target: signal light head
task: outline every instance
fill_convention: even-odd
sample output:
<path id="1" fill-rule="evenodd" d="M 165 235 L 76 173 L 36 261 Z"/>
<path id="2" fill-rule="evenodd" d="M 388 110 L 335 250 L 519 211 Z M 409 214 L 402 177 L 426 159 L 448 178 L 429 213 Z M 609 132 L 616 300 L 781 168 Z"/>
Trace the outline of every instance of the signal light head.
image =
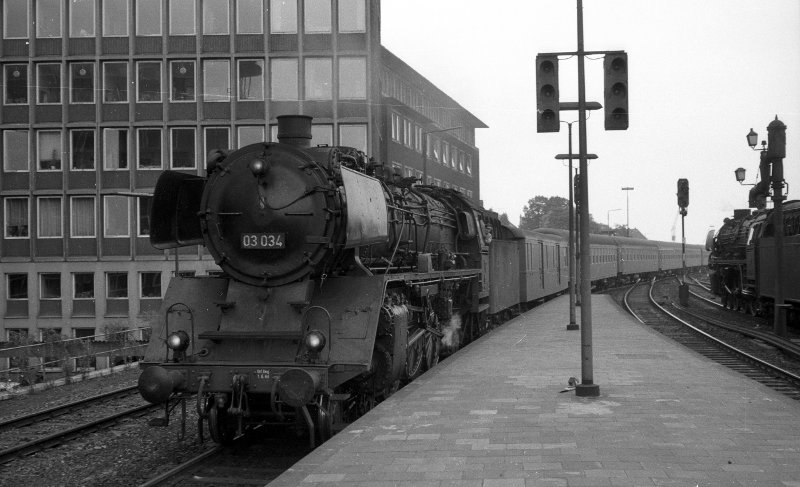
<path id="1" fill-rule="evenodd" d="M 619 53 L 607 54 L 604 60 L 604 86 L 605 130 L 626 130 L 629 125 L 628 115 L 629 111 L 628 106 L 629 98 L 628 94 L 627 63 L 627 54 L 623 52 Z"/>
<path id="2" fill-rule="evenodd" d="M 318 330 L 311 330 L 305 335 L 304 342 L 306 348 L 310 351 L 316 353 L 320 352 L 324 348 L 326 344 L 326 339 L 325 334 Z"/>
<path id="3" fill-rule="evenodd" d="M 170 334 L 167 338 L 166 343 L 169 348 L 177 352 L 181 352 L 185 351 L 188 347 L 189 343 L 189 337 L 187 333 L 182 330 L 180 330 Z"/>

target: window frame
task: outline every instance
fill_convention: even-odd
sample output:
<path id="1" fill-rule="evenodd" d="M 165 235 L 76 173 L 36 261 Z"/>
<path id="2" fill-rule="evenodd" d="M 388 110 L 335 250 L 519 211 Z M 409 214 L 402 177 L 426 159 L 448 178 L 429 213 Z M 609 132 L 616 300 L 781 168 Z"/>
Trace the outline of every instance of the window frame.
<path id="1" fill-rule="evenodd" d="M 269 9 L 270 34 L 298 34 L 299 23 L 298 0 L 270 0 Z M 280 20 L 287 18 L 286 21 L 275 22 L 276 17 Z M 293 26 L 291 20 L 294 20 Z M 276 13 L 279 15 L 272 15 Z"/>
<path id="2" fill-rule="evenodd" d="M 27 240 L 31 238 L 30 224 L 31 216 L 31 212 L 30 197 L 26 196 L 11 196 L 3 198 L 3 212 L 4 217 L 3 234 L 5 239 L 10 240 Z M 24 201 L 25 205 L 25 235 L 10 235 L 8 231 L 10 227 L 9 223 L 11 219 L 9 216 L 9 201 Z"/>
<path id="3" fill-rule="evenodd" d="M 202 23 L 203 35 L 230 35 L 230 0 L 202 0 Z M 207 12 L 206 5 L 212 5 L 215 3 L 224 3 L 224 8 L 220 11 L 225 17 L 224 22 L 215 22 L 210 25 L 207 22 Z M 213 29 L 209 29 L 206 27 L 213 27 L 217 24 L 220 24 L 222 28 Z"/>
<path id="4" fill-rule="evenodd" d="M 163 66 L 161 60 L 141 60 L 136 62 L 136 103 L 163 103 L 163 91 L 162 87 L 163 83 Z M 153 78 L 142 79 L 143 73 L 142 68 L 147 66 L 157 66 L 158 70 L 157 81 L 157 86 L 155 90 L 151 89 L 146 89 Z M 145 99 L 145 94 L 155 93 L 154 99 Z"/>
<path id="5" fill-rule="evenodd" d="M 235 16 L 236 14 L 235 24 L 236 34 L 253 35 L 264 34 L 264 22 L 263 18 L 264 6 L 263 0 L 238 0 L 234 3 L 236 10 Z M 241 24 L 245 20 L 252 20 L 257 18 L 258 27 L 254 30 L 242 30 Z M 245 8 L 241 7 L 248 2 L 252 2 L 252 7 L 255 11 L 251 10 L 249 5 Z"/>
<path id="6" fill-rule="evenodd" d="M 304 94 L 303 99 L 310 101 L 328 101 L 333 100 L 333 59 L 330 57 L 304 57 Z M 313 66 L 322 67 L 323 71 L 319 71 Z M 317 79 L 309 76 L 323 75 Z M 328 75 L 326 80 L 322 81 L 324 74 Z M 327 90 L 325 88 L 327 81 Z M 314 94 L 313 98 L 310 93 Z M 322 72 L 327 69 L 327 72 Z"/>
<path id="7" fill-rule="evenodd" d="M 90 239 L 96 238 L 97 233 L 96 206 L 96 199 L 94 195 L 72 195 L 69 200 L 70 208 L 70 238 L 74 238 L 79 239 L 83 238 Z M 75 225 L 78 220 L 75 216 L 75 200 L 79 200 L 78 199 L 91 201 L 91 206 L 92 216 L 91 214 L 92 229 L 90 235 L 79 235 L 76 231 Z"/>
<path id="8" fill-rule="evenodd" d="M 64 3 L 60 0 L 51 0 L 51 3 L 58 6 L 58 18 L 57 22 L 47 22 L 47 19 L 40 16 L 40 15 L 44 15 L 45 10 L 41 8 L 41 5 L 49 0 L 34 0 L 36 3 L 36 38 L 43 39 L 47 39 L 62 38 L 63 36 L 62 26 L 64 14 Z M 52 25 L 57 25 L 57 34 L 51 35 L 42 35 L 42 28 Z"/>
<path id="9" fill-rule="evenodd" d="M 3 65 L 3 82 L 4 86 L 3 93 L 3 101 L 4 105 L 15 106 L 28 105 L 30 101 L 30 71 L 28 63 L 9 63 Z M 20 98 L 23 101 L 10 101 L 18 98 L 16 97 L 10 97 L 10 83 L 9 78 L 14 67 L 22 69 L 20 74 L 24 74 L 24 79 L 20 81 L 22 85 L 19 89 L 24 91 L 24 96 Z"/>
<path id="10" fill-rule="evenodd" d="M 142 238 L 146 238 L 150 236 L 150 230 L 152 226 L 149 216 L 153 198 L 137 198 L 136 207 L 136 229 L 137 237 Z M 142 231 L 144 218 L 143 217 L 143 209 L 147 211 L 145 212 L 147 223 L 147 231 L 146 233 Z"/>
<path id="11" fill-rule="evenodd" d="M 143 300 L 156 299 L 163 299 L 163 276 L 161 271 L 141 271 L 139 274 L 139 299 Z M 154 286 L 156 285 L 155 279 L 157 274 L 158 279 L 157 283 L 159 295 L 157 296 L 144 296 L 146 287 L 145 278 L 147 276 L 155 281 L 151 283 L 146 284 Z"/>
<path id="12" fill-rule="evenodd" d="M 130 33 L 129 24 L 130 0 L 102 0 L 102 37 L 128 37 Z M 112 25 L 117 26 L 116 22 L 112 24 L 111 20 L 118 20 L 119 15 L 121 10 L 124 15 L 124 20 L 117 23 L 121 26 L 124 26 L 124 33 L 109 33 L 108 30 Z M 118 9 L 120 3 L 124 3 L 124 8 Z M 109 6 L 113 4 L 113 8 Z"/>
<path id="13" fill-rule="evenodd" d="M 63 169 L 64 150 L 63 131 L 60 129 L 41 129 L 36 131 L 36 172 L 61 172 Z M 42 167 L 41 145 L 42 135 L 44 134 L 57 134 L 59 141 L 58 155 L 60 156 L 58 160 L 58 168 L 52 168 L 46 169 Z"/>
<path id="14" fill-rule="evenodd" d="M 96 14 L 97 6 L 95 0 L 70 0 L 69 17 L 69 38 L 92 38 L 96 36 Z M 82 9 L 78 11 L 78 20 L 83 20 L 88 13 L 90 18 L 87 26 L 91 28 L 91 32 L 87 31 L 82 35 L 79 31 L 76 36 L 75 28 L 80 27 L 75 25 L 76 16 L 76 10 L 75 5 L 82 2 L 90 2 L 91 6 L 90 13 Z"/>
<path id="15" fill-rule="evenodd" d="M 103 170 L 108 171 L 128 171 L 130 168 L 130 128 L 126 127 L 103 127 Z M 117 167 L 113 167 L 108 164 L 115 159 L 120 159 L 121 154 L 117 154 L 111 157 L 109 151 L 111 146 L 108 141 L 109 141 L 108 134 L 114 131 L 117 133 L 124 131 L 126 134 L 124 151 L 125 161 L 125 167 L 119 167 L 119 160 L 117 162 Z M 120 145 L 115 143 L 116 147 L 120 147 Z"/>
<path id="16" fill-rule="evenodd" d="M 299 59 L 296 57 L 281 57 L 279 58 L 270 58 L 270 101 L 300 101 Z M 276 77 L 276 72 L 282 75 L 293 74 L 294 79 L 291 87 L 294 91 L 290 94 L 283 84 L 278 84 L 278 81 L 286 81 L 280 80 Z M 293 66 L 293 73 L 290 73 L 291 70 L 283 72 L 284 66 Z M 280 70 L 275 67 L 281 67 Z"/>
<path id="17" fill-rule="evenodd" d="M 169 163 L 171 169 L 188 170 L 196 169 L 197 156 L 196 152 L 197 136 L 195 127 L 170 127 L 169 136 L 170 134 L 170 152 L 169 154 L 170 158 Z M 183 166 L 175 166 L 175 158 L 176 146 L 175 148 L 176 138 L 175 133 L 179 131 L 191 131 L 192 135 L 191 154 L 190 159 L 191 165 Z"/>
<path id="18" fill-rule="evenodd" d="M 6 129 L 2 131 L 3 133 L 3 171 L 11 173 L 30 172 L 31 155 L 30 152 L 31 131 L 27 129 Z M 18 157 L 15 155 L 10 155 L 8 151 L 13 148 L 17 148 L 18 146 L 12 142 L 9 142 L 8 135 L 14 133 L 22 133 L 25 132 L 25 143 L 18 145 L 24 148 L 25 152 L 24 157 Z M 8 162 L 18 160 L 24 160 L 26 163 L 25 167 L 20 169 L 9 169 Z"/>
<path id="19" fill-rule="evenodd" d="M 40 68 L 56 66 L 58 67 L 58 82 L 55 90 L 58 95 L 58 99 L 54 101 L 42 101 L 41 96 L 43 92 L 37 89 L 36 104 L 39 105 L 62 105 L 63 68 L 61 63 L 44 62 L 35 64 L 36 70 L 36 85 L 38 89 L 45 86 L 42 73 Z M 52 91 L 52 86 L 47 89 Z"/>
<path id="20" fill-rule="evenodd" d="M 97 136 L 95 128 L 74 128 L 69 131 L 70 157 L 70 171 L 84 172 L 87 171 L 95 171 L 97 166 Z M 92 133 L 91 167 L 81 168 L 76 167 L 76 155 L 78 152 L 75 148 L 75 134 L 81 132 Z"/>
<path id="21" fill-rule="evenodd" d="M 229 103 L 231 98 L 231 68 L 229 59 L 204 59 L 202 64 L 203 86 L 203 103 Z M 219 93 L 209 91 L 209 75 L 216 76 L 222 74 L 218 72 L 211 72 L 206 69 L 212 66 L 223 66 L 227 67 L 224 78 L 224 86 L 215 87 L 215 89 L 219 88 Z"/>
<path id="22" fill-rule="evenodd" d="M 94 300 L 96 295 L 95 290 L 95 276 L 94 272 L 71 272 L 72 290 L 72 299 L 77 301 Z M 77 280 L 78 276 L 91 276 L 91 296 L 78 296 L 78 285 Z"/>
<path id="23" fill-rule="evenodd" d="M 136 170 L 162 170 L 164 166 L 164 154 L 163 131 L 161 127 L 136 127 Z M 141 164 L 142 146 L 141 134 L 145 132 L 158 132 L 158 138 L 157 138 L 159 145 L 158 150 L 159 162 L 158 166 L 144 166 Z"/>
<path id="24" fill-rule="evenodd" d="M 163 33 L 162 27 L 164 14 L 161 0 L 134 0 L 136 4 L 135 31 L 135 36 L 140 37 L 161 37 Z M 140 29 L 141 22 L 140 13 L 153 9 L 152 6 L 157 6 L 158 20 L 154 23 L 157 25 L 157 29 L 144 31 Z M 149 8 L 145 4 L 145 3 L 152 4 Z"/>
<path id="25" fill-rule="evenodd" d="M 170 36 L 195 36 L 197 33 L 196 17 L 197 13 L 197 0 L 169 0 L 168 6 L 169 16 L 169 21 L 168 30 Z M 173 24 L 173 20 L 186 19 L 191 19 L 191 26 L 190 30 L 177 32 L 174 30 L 175 24 Z M 178 2 L 187 3 L 185 4 L 191 3 L 191 14 L 178 15 L 174 15 L 175 11 L 183 12 L 183 9 L 176 9 L 174 5 Z"/>
<path id="26" fill-rule="evenodd" d="M 265 61 L 261 58 L 244 58 L 240 59 L 237 59 L 236 69 L 237 79 L 237 100 L 247 102 L 263 102 L 265 99 Z M 256 76 L 249 76 L 246 78 L 253 78 L 260 79 L 261 89 L 256 93 L 256 97 L 242 97 L 242 91 L 243 78 L 241 74 L 242 72 L 242 62 L 255 62 L 262 72 Z"/>
<path id="27" fill-rule="evenodd" d="M 130 295 L 129 273 L 124 271 L 118 272 L 105 272 L 105 296 L 107 300 L 128 300 Z M 113 277 L 117 278 L 124 277 L 124 291 L 124 296 L 111 296 L 111 290 L 117 291 L 115 290 L 119 289 L 115 286 L 112 287 L 110 279 Z M 119 284 L 116 281 L 115 284 Z"/>
<path id="28" fill-rule="evenodd" d="M 39 299 L 42 301 L 60 301 L 63 297 L 63 287 L 61 281 L 61 273 L 55 272 L 42 272 L 38 274 L 39 292 Z M 45 292 L 46 287 L 44 283 L 45 278 L 55 278 L 57 275 L 58 283 L 57 296 L 50 297 L 46 297 L 44 292 Z"/>
<path id="29" fill-rule="evenodd" d="M 130 218 L 130 205 L 129 198 L 125 196 L 104 194 L 103 197 L 103 238 L 130 238 L 131 233 L 130 228 L 131 219 Z M 109 234 L 109 217 L 111 213 L 109 210 L 109 201 L 125 201 L 125 207 L 124 211 L 125 221 L 125 234 Z M 115 218 L 119 216 L 118 214 L 114 214 Z"/>
<path id="30" fill-rule="evenodd" d="M 72 104 L 96 104 L 96 98 L 95 93 L 97 85 L 95 63 L 92 61 L 81 61 L 77 62 L 69 62 L 69 103 Z M 81 76 L 86 76 L 80 74 L 80 66 L 89 66 L 91 70 L 91 87 L 87 88 L 76 88 L 75 69 L 78 69 L 77 74 Z M 92 95 L 90 100 L 76 100 L 76 89 L 85 90 Z"/>
<path id="31" fill-rule="evenodd" d="M 333 8 L 331 0 L 303 0 L 303 30 L 304 34 L 331 34 L 333 31 Z M 327 6 L 327 21 L 324 16 L 326 8 Z M 309 28 L 310 22 L 315 24 Z M 318 27 L 316 22 L 322 22 Z"/>
<path id="32" fill-rule="evenodd" d="M 37 208 L 37 239 L 62 239 L 64 236 L 64 209 L 63 198 L 60 196 L 50 196 L 39 196 L 36 198 Z M 44 223 L 43 218 L 42 202 L 45 200 L 58 201 L 58 220 L 57 228 L 55 233 L 51 231 L 49 235 L 44 235 L 43 226 Z"/>
<path id="33" fill-rule="evenodd" d="M 24 4 L 25 8 L 25 19 L 20 19 L 15 15 L 11 15 L 8 8 L 10 0 L 5 0 L 3 3 L 3 39 L 29 39 L 31 31 L 30 30 L 31 4 L 30 0 L 16 0 Z M 13 19 L 12 24 L 18 27 L 24 27 L 25 35 L 13 36 L 8 36 L 9 28 L 9 20 Z"/>
<path id="34" fill-rule="evenodd" d="M 129 83 L 130 75 L 128 67 L 129 63 L 126 61 L 103 61 L 101 66 L 102 70 L 103 96 L 102 104 L 125 104 L 129 103 L 130 95 Z M 123 81 L 124 90 L 119 90 L 119 93 L 124 93 L 124 99 L 116 100 L 109 100 L 106 94 L 112 91 L 109 88 L 107 67 L 113 65 L 122 65 L 124 68 L 124 83 Z M 115 87 L 119 86 L 117 83 Z"/>
<path id="35" fill-rule="evenodd" d="M 170 102 L 175 103 L 194 103 L 197 99 L 197 79 L 196 62 L 193 60 L 170 60 L 169 76 L 170 94 Z M 183 78 L 191 80 L 191 96 L 186 98 L 181 98 L 177 96 L 178 91 L 175 85 L 176 79 L 183 79 Z M 176 76 L 176 67 L 178 71 L 184 66 L 177 66 L 180 65 L 191 65 L 191 76 L 181 76 L 187 74 L 178 72 Z"/>
<path id="36" fill-rule="evenodd" d="M 203 142 L 204 154 L 207 155 L 211 150 L 220 149 L 227 150 L 231 148 L 231 132 L 230 127 L 226 126 L 207 126 L 203 128 Z M 225 130 L 227 142 L 225 147 L 209 147 L 209 141 L 208 132 L 211 130 Z"/>

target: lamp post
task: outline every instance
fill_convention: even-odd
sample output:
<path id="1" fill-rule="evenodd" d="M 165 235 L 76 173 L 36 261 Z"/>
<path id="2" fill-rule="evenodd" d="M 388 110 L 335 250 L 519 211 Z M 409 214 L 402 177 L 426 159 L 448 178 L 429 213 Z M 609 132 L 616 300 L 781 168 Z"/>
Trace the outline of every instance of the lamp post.
<path id="1" fill-rule="evenodd" d="M 635 189 L 632 187 L 623 187 L 620 189 L 626 192 L 626 236 L 630 238 L 630 233 L 629 212 L 629 192 Z"/>
<path id="2" fill-rule="evenodd" d="M 783 160 L 785 156 L 786 142 L 786 125 L 776 117 L 767 127 L 768 135 L 768 141 L 762 141 L 762 148 L 756 149 L 759 135 L 751 128 L 746 137 L 750 149 L 761 151 L 761 166 L 762 170 L 771 168 L 772 198 L 774 205 L 771 221 L 774 234 L 775 261 L 774 302 L 774 317 L 773 330 L 776 335 L 783 337 L 787 337 L 786 318 L 786 306 L 784 302 L 783 277 L 784 272 L 783 265 L 783 246 L 784 228 L 782 203 L 785 198 L 783 194 L 784 181 L 783 174 Z M 768 180 L 767 175 L 762 172 L 762 180 Z M 737 169 L 736 174 L 739 181 L 739 173 Z M 745 172 L 742 170 L 742 181 Z"/>
<path id="3" fill-rule="evenodd" d="M 422 133 L 423 141 L 422 156 L 423 168 L 423 179 L 422 184 L 427 184 L 427 158 L 429 139 L 429 135 L 433 133 L 446 132 L 463 128 L 462 126 L 453 127 L 442 129 L 433 130 Z"/>
<path id="4" fill-rule="evenodd" d="M 612 209 L 607 211 L 607 220 L 608 232 L 610 236 L 611 234 L 610 216 L 611 212 L 618 211 L 622 210 L 618 208 L 616 209 Z"/>

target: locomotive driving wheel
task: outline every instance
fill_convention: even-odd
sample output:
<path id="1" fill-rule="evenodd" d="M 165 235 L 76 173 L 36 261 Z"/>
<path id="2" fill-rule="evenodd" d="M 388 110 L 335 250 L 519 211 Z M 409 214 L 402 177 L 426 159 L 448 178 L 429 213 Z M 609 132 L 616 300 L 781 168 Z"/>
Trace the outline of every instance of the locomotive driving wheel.
<path id="1" fill-rule="evenodd" d="M 437 336 L 430 332 L 426 334 L 424 341 L 424 352 L 423 361 L 425 370 L 428 370 L 434 367 L 439 362 L 440 340 Z"/>
<path id="2" fill-rule="evenodd" d="M 236 428 L 235 423 L 224 407 L 220 407 L 215 404 L 211 406 L 208 415 L 208 420 L 209 434 L 214 442 L 224 445 L 228 445 L 232 443 L 236 433 Z"/>
<path id="3" fill-rule="evenodd" d="M 409 380 L 413 379 L 419 375 L 425 350 L 424 349 L 425 342 L 424 337 L 415 341 L 412 345 L 407 348 L 406 355 L 406 361 L 405 370 L 406 376 Z"/>
<path id="4" fill-rule="evenodd" d="M 333 403 L 330 399 L 330 395 L 321 395 L 313 406 L 309 406 L 309 410 L 313 424 L 316 438 L 316 445 L 322 444 L 333 436 L 333 421 L 335 412 L 332 408 Z"/>

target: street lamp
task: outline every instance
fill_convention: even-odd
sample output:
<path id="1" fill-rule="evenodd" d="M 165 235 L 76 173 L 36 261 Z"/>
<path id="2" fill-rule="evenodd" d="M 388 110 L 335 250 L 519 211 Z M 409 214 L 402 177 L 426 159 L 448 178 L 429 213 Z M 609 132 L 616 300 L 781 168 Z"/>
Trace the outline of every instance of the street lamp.
<path id="1" fill-rule="evenodd" d="M 783 260 L 784 248 L 783 250 L 784 227 L 782 203 L 785 198 L 783 194 L 783 188 L 785 183 L 783 175 L 783 160 L 786 148 L 786 125 L 776 117 L 767 127 L 768 135 L 768 142 L 763 140 L 761 149 L 756 149 L 758 138 L 758 134 L 751 128 L 746 137 L 749 146 L 754 150 L 760 150 L 761 156 L 762 186 L 757 185 L 751 192 L 757 191 L 765 198 L 767 194 L 767 182 L 771 180 L 772 186 L 772 198 L 774 205 L 771 221 L 774 235 L 775 258 L 774 305 L 774 317 L 773 330 L 776 335 L 783 337 L 787 336 L 786 321 L 786 310 L 787 306 L 784 302 L 783 277 L 784 271 Z M 745 174 L 742 168 L 742 181 Z M 736 175 L 739 181 L 739 170 Z"/>
<path id="2" fill-rule="evenodd" d="M 442 129 L 433 130 L 422 133 L 423 143 L 422 153 L 423 169 L 423 179 L 420 184 L 427 184 L 427 157 L 429 141 L 429 135 L 433 133 L 446 132 L 463 128 L 463 126 L 458 126 Z"/>
<path id="3" fill-rule="evenodd" d="M 630 233 L 629 212 L 629 192 L 635 189 L 632 187 L 623 187 L 620 189 L 626 192 L 626 236 L 630 238 Z"/>
<path id="4" fill-rule="evenodd" d="M 609 235 L 611 235 L 610 217 L 610 213 L 616 211 L 620 211 L 621 209 L 617 208 L 619 209 L 612 209 L 607 211 L 607 223 Z"/>

